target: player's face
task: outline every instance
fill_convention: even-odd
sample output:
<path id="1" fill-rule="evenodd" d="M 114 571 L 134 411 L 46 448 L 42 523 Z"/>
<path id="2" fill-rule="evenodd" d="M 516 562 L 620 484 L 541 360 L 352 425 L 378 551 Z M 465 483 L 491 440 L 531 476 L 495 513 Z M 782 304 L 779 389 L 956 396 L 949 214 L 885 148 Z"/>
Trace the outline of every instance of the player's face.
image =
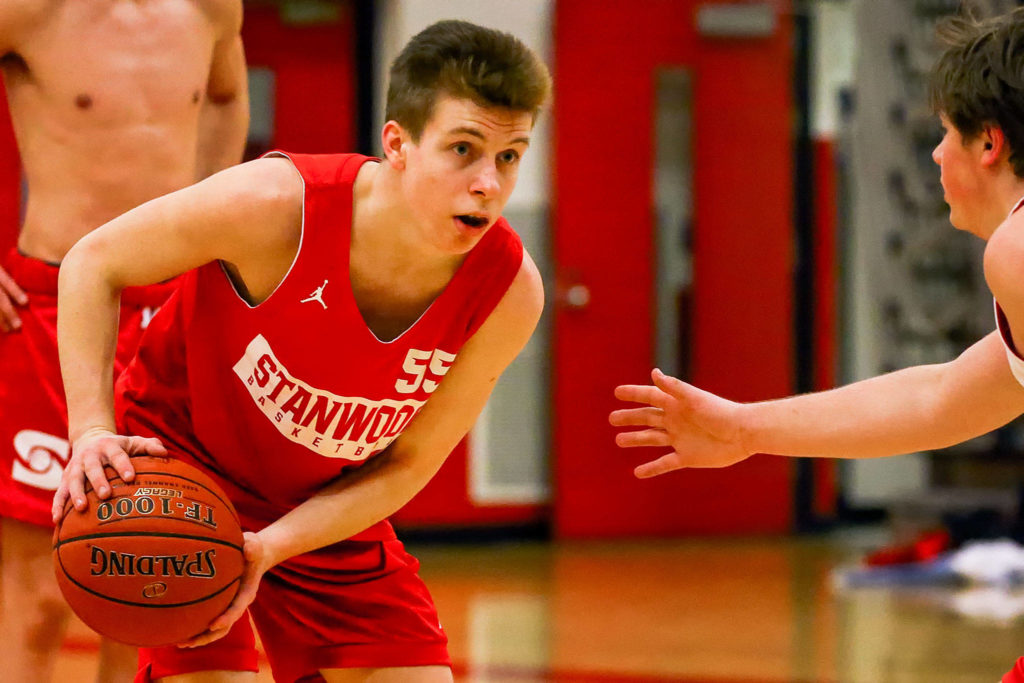
<path id="1" fill-rule="evenodd" d="M 417 143 L 407 142 L 406 165 L 403 181 L 406 196 L 415 215 L 420 218 L 426 239 L 447 253 L 464 253 L 471 249 L 500 216 L 516 183 L 520 161 L 529 144 L 533 118 L 530 113 L 498 108 L 484 108 L 467 99 L 443 97 L 435 105 L 434 112 Z"/>
<path id="2" fill-rule="evenodd" d="M 956 228 L 984 236 L 985 228 L 983 220 L 991 210 L 985 192 L 985 183 L 981 173 L 983 169 L 980 158 L 985 142 L 978 136 L 969 142 L 965 141 L 962 135 L 945 116 L 939 116 L 945 135 L 933 151 L 932 158 L 940 167 L 940 178 L 944 193 L 944 198 L 950 208 L 950 222 Z"/>

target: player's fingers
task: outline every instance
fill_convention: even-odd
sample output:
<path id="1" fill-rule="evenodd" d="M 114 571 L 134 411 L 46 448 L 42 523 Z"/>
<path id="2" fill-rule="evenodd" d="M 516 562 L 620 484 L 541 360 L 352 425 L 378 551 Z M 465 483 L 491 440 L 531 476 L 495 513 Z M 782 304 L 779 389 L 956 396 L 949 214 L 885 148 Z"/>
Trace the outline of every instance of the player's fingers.
<path id="1" fill-rule="evenodd" d="M 21 324 L 20 318 L 15 310 L 10 298 L 9 298 L 0 291 L 0 324 L 5 332 L 13 331 L 20 328 Z"/>
<path id="2" fill-rule="evenodd" d="M 59 523 L 63 515 L 64 508 L 69 496 L 66 486 L 62 483 L 58 488 L 53 498 L 51 512 L 52 520 L 55 525 Z"/>
<path id="3" fill-rule="evenodd" d="M 19 305 L 23 306 L 27 304 L 28 300 L 27 296 L 17 283 L 7 272 L 0 268 L 0 288 L 4 291 Z"/>
<path id="4" fill-rule="evenodd" d="M 637 478 L 651 478 L 672 471 L 679 469 L 685 466 L 680 456 L 676 453 L 672 452 L 652 461 L 642 464 L 634 469 L 634 473 Z"/>
<path id="5" fill-rule="evenodd" d="M 110 487 L 104 469 L 104 463 L 108 461 L 112 454 L 106 452 L 101 456 L 87 457 L 83 459 L 83 468 L 85 476 L 100 499 L 104 499 L 110 496 Z M 111 446 L 105 446 L 103 450 L 105 451 Z"/>
<path id="6" fill-rule="evenodd" d="M 614 411 L 609 415 L 609 422 L 614 426 L 647 426 L 661 428 L 664 424 L 664 413 L 661 409 L 655 408 L 638 408 L 634 409 L 622 409 Z"/>
<path id="7" fill-rule="evenodd" d="M 125 437 L 124 446 L 125 451 L 131 456 L 140 455 L 168 456 L 168 452 L 161 442 L 158 438 L 134 437 Z"/>
<path id="8" fill-rule="evenodd" d="M 78 463 L 69 464 L 65 476 L 68 486 L 68 494 L 73 503 L 75 508 L 80 511 L 84 511 L 87 506 L 87 501 L 84 489 L 84 476 L 82 468 Z"/>
<path id="9" fill-rule="evenodd" d="M 112 467 L 116 470 L 122 481 L 128 482 L 133 480 L 135 475 L 134 468 L 129 453 L 133 449 L 129 438 L 129 443 L 125 443 L 125 447 L 115 446 L 111 444 L 107 451 L 107 460 Z"/>
<path id="10" fill-rule="evenodd" d="M 201 634 L 190 639 L 178 645 L 179 648 L 194 648 L 201 647 L 217 640 L 225 636 L 229 632 L 228 628 L 214 630 L 210 629 Z"/>
<path id="11" fill-rule="evenodd" d="M 617 399 L 629 402 L 640 403 L 645 403 L 655 407 L 663 408 L 665 404 L 665 394 L 656 387 L 647 385 L 620 385 L 614 390 L 614 395 Z"/>
<path id="12" fill-rule="evenodd" d="M 151 455 L 162 456 L 167 456 L 168 452 L 166 448 L 159 439 L 154 437 L 155 438 L 146 438 L 141 440 L 143 443 L 143 452 Z"/>
<path id="13" fill-rule="evenodd" d="M 670 445 L 668 434 L 665 431 L 656 429 L 646 429 L 648 430 L 631 431 L 618 433 L 615 437 L 615 441 L 618 446 L 623 448 L 642 447 L 648 447 L 652 446 L 659 447 Z"/>

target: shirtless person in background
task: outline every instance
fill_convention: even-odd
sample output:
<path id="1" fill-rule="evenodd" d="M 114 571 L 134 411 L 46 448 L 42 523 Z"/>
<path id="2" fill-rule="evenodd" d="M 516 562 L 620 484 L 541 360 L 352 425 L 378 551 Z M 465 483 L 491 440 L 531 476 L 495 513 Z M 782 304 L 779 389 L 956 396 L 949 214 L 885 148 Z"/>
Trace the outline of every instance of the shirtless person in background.
<path id="1" fill-rule="evenodd" d="M 57 588 L 51 562 L 51 501 L 69 454 L 65 407 L 55 339 L 57 266 L 81 236 L 143 202 L 181 188 L 241 160 L 248 123 L 246 72 L 240 35 L 242 0 L 0 0 L 0 65 L 29 193 L 16 251 L 0 255 L 0 658 L 5 682 L 50 681 L 69 613 Z M 122 305 L 117 370 L 130 358 L 141 331 L 170 290 L 169 285 L 136 290 Z M 135 671 L 135 649 L 104 641 L 100 655 L 99 681 L 130 681 Z"/>

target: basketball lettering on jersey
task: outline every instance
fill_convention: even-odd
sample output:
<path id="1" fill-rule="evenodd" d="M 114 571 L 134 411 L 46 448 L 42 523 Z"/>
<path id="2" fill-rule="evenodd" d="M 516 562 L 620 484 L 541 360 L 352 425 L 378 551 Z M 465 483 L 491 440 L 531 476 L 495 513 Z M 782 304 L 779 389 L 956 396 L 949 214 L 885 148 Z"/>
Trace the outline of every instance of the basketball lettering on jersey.
<path id="1" fill-rule="evenodd" d="M 249 344 L 245 352 L 232 369 L 244 384 L 257 406 L 283 436 L 326 457 L 361 461 L 373 453 L 384 449 L 398 436 L 425 403 L 416 399 L 374 401 L 358 397 L 339 396 L 312 386 L 293 376 L 276 356 L 265 338 L 258 334 Z"/>

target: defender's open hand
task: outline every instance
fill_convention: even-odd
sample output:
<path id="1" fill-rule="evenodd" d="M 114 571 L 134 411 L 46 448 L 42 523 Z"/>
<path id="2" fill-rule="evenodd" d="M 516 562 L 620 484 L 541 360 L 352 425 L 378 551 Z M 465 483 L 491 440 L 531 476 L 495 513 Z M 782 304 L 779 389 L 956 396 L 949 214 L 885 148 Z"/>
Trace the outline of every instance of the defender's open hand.
<path id="1" fill-rule="evenodd" d="M 616 435 L 616 444 L 621 447 L 670 447 L 673 451 L 638 467 L 633 471 L 638 478 L 647 478 L 685 467 L 725 467 L 741 461 L 752 454 L 742 444 L 741 422 L 745 406 L 726 400 L 669 376 L 656 369 L 651 372 L 654 385 L 621 385 L 614 390 L 617 399 L 647 406 L 616 410 L 609 415 L 609 422 L 616 427 L 643 427 L 636 430 L 621 430 Z"/>

